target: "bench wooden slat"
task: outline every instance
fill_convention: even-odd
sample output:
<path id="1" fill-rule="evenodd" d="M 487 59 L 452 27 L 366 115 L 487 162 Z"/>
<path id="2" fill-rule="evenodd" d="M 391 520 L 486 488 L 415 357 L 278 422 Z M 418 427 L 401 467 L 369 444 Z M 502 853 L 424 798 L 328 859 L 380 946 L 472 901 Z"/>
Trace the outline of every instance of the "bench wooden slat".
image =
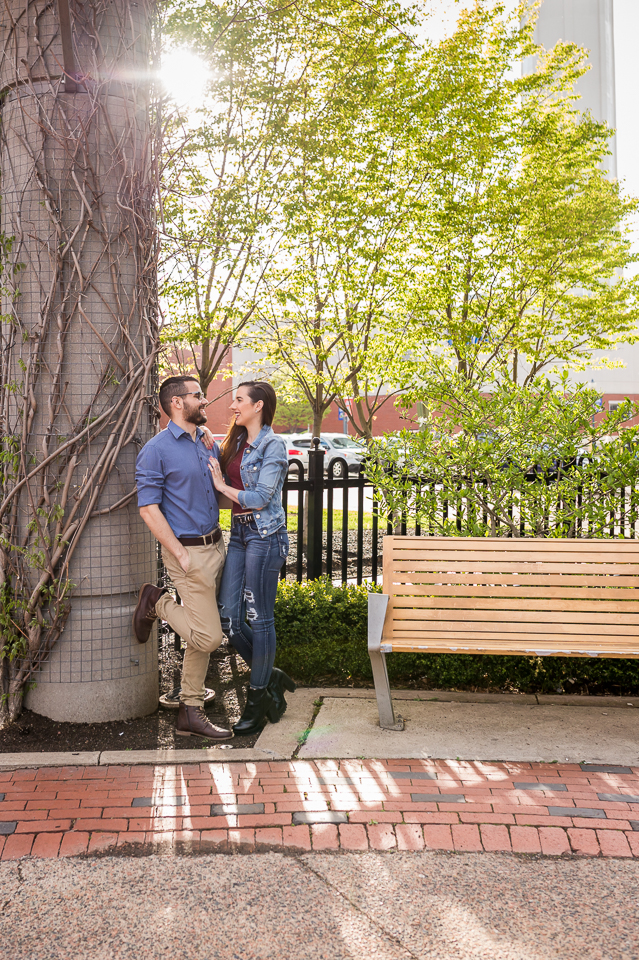
<path id="1" fill-rule="evenodd" d="M 426 560 L 423 554 L 419 557 L 412 559 L 410 563 L 406 562 L 392 564 L 393 575 L 418 572 L 467 573 L 474 571 L 479 573 L 502 572 L 507 573 L 538 574 L 541 566 L 541 562 L 518 562 L 497 558 L 493 560 L 479 559 L 458 563 L 452 560 Z M 556 558 L 543 564 L 544 569 L 550 574 L 590 574 L 623 576 L 628 575 L 636 577 L 639 573 L 639 563 L 629 563 L 618 564 L 610 562 L 594 563 L 577 563 L 572 561 L 560 562 Z"/>
<path id="2" fill-rule="evenodd" d="M 396 570 L 389 570 L 390 582 L 396 585 L 404 583 L 455 583 L 522 584 L 527 586 L 584 587 L 590 586 L 607 588 L 617 585 L 636 589 L 639 585 L 639 577 L 610 574 L 603 576 L 575 573 L 541 573 L 537 570 L 525 574 L 494 571 L 475 570 L 471 573 L 454 570 L 413 570 L 408 571 Z"/>
<path id="3" fill-rule="evenodd" d="M 428 597 L 555 597 L 594 599 L 609 597 L 622 600 L 626 597 L 630 598 L 637 591 L 615 580 L 603 587 L 590 587 L 572 586 L 562 583 L 560 587 L 547 586 L 543 583 L 538 586 L 529 586 L 530 580 L 518 578 L 512 582 L 506 583 L 500 578 L 498 583 L 477 582 L 473 577 L 467 577 L 469 584 L 459 583 L 457 579 L 444 583 L 392 583 L 393 596 Z"/>
<path id="4" fill-rule="evenodd" d="M 536 643 L 540 640 L 556 643 L 563 641 L 573 643 L 578 646 L 580 642 L 591 648 L 609 646 L 620 649 L 632 649 L 639 646 L 639 637 L 599 632 L 547 630 L 534 631 L 527 628 L 505 632 L 499 631 L 499 637 L 496 630 L 469 629 L 463 622 L 450 622 L 443 625 L 433 624 L 431 631 L 411 629 L 405 624 L 403 629 L 397 628 L 383 638 L 383 643 L 393 644 L 401 639 L 417 643 L 427 643 L 429 639 L 436 639 L 442 643 L 448 643 L 451 649 L 463 641 L 481 640 L 484 644 L 490 644 L 491 638 L 496 641 L 502 638 L 516 649 L 519 642 Z M 451 629 L 438 629 L 439 626 Z"/>
<path id="5" fill-rule="evenodd" d="M 580 556 L 575 554 L 566 555 L 555 552 L 539 554 L 496 553 L 492 554 L 471 552 L 467 553 L 449 553 L 445 551 L 434 551 L 431 555 L 434 563 L 449 563 L 454 567 L 479 564 L 484 568 L 492 564 L 498 569 L 505 565 L 505 569 L 512 569 L 512 564 L 531 566 L 548 563 L 571 564 L 595 564 L 605 566 L 619 565 L 623 568 L 637 566 L 637 557 L 630 554 L 618 555 L 586 553 Z M 394 557 L 393 566 L 398 569 L 415 561 L 422 562 L 425 556 L 412 550 Z"/>
<path id="6" fill-rule="evenodd" d="M 563 553 L 579 553 L 584 550 L 599 553 L 611 553 L 625 552 L 632 553 L 637 551 L 637 541 L 621 539 L 600 539 L 524 538 L 452 537 L 430 537 L 426 536 L 418 538 L 408 535 L 393 535 L 390 547 L 393 553 L 410 548 L 415 548 L 417 540 L 428 544 L 428 552 L 441 548 L 451 552 L 473 550 L 491 552 L 525 551 L 529 553 L 557 550 Z"/>
<path id="7" fill-rule="evenodd" d="M 492 617 L 482 621 L 481 617 L 460 620 L 452 610 L 450 617 L 442 616 L 425 622 L 416 611 L 406 611 L 406 613 L 414 613 L 415 617 L 406 616 L 401 619 L 394 618 L 389 626 L 388 636 L 394 636 L 398 631 L 409 632 L 414 629 L 415 635 L 422 629 L 443 634 L 459 630 L 474 633 L 494 633 L 502 635 L 514 633 L 524 633 L 531 636 L 540 633 L 545 634 L 550 632 L 564 635 L 580 634 L 584 636 L 603 635 L 614 637 L 639 637 L 639 628 L 637 624 L 613 623 L 588 623 L 540 619 L 535 623 L 530 617 L 521 617 L 516 624 L 506 620 L 496 620 Z M 417 629 L 413 627 L 415 621 L 418 625 Z"/>
<path id="8" fill-rule="evenodd" d="M 430 629 L 447 629 L 444 625 L 449 622 L 459 623 L 461 630 L 466 625 L 481 629 L 485 623 L 485 628 L 500 632 L 515 632 L 522 629 L 522 624 L 526 624 L 526 629 L 532 632 L 543 632 L 549 624 L 558 630 L 592 632 L 610 633 L 621 636 L 626 635 L 639 636 L 639 617 L 635 614 L 628 615 L 569 612 L 560 615 L 552 611 L 523 611 L 513 619 L 512 611 L 472 610 L 464 611 L 463 618 L 459 611 L 437 609 L 429 616 L 425 616 L 424 609 L 403 609 L 392 611 L 389 623 L 390 630 L 396 629 L 398 624 L 416 621 Z"/>
<path id="9" fill-rule="evenodd" d="M 462 610 L 537 611 L 578 611 L 583 614 L 596 613 L 620 614 L 624 617 L 630 613 L 639 617 L 639 601 L 629 599 L 623 603 L 610 600 L 567 599 L 525 598 L 465 597 L 396 595 L 392 601 L 393 610 L 400 610 L 409 608 L 435 610 L 451 609 Z"/>
<path id="10" fill-rule="evenodd" d="M 639 644 L 632 647 L 610 647 L 604 650 L 598 642 L 590 650 L 587 643 L 567 642 L 565 637 L 550 641 L 540 639 L 533 641 L 528 638 L 517 643 L 495 640 L 489 643 L 485 640 L 473 640 L 465 637 L 457 640 L 453 648 L 449 639 L 436 640 L 437 638 L 422 642 L 409 639 L 392 641 L 392 652 L 421 653 L 475 653 L 487 655 L 505 655 L 593 657 L 597 653 L 606 658 L 639 658 Z"/>

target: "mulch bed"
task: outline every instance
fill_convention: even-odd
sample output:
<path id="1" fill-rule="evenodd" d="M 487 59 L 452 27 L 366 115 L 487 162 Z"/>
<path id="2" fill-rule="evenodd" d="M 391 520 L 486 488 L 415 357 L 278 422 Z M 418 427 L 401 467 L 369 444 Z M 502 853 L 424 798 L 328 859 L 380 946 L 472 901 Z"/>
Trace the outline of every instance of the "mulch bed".
<path id="1" fill-rule="evenodd" d="M 163 748 L 183 750 L 218 745 L 214 742 L 195 737 L 188 738 L 175 736 L 176 710 L 160 708 L 150 716 L 126 721 L 86 724 L 60 723 L 25 710 L 17 721 L 0 731 L 0 753 L 33 752 L 65 752 Z M 212 722 L 227 727 L 238 720 L 244 705 L 249 672 L 244 663 L 224 642 L 211 657 L 206 685 L 216 691 L 215 701 L 206 710 Z M 163 648 L 160 660 L 162 680 L 161 685 L 162 692 L 169 692 L 178 680 L 180 669 L 180 657 L 172 648 L 172 644 Z M 248 737 L 237 736 L 227 742 L 229 755 L 235 749 L 253 747 L 259 735 Z"/>

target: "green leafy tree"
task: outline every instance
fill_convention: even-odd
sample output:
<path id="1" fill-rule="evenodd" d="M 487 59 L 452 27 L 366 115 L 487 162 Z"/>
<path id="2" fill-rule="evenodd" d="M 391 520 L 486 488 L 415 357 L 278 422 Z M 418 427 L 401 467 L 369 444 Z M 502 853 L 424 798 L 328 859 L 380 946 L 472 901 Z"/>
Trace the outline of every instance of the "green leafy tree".
<path id="1" fill-rule="evenodd" d="M 183 115 L 178 112 L 167 122 L 162 181 L 161 225 L 164 255 L 161 292 L 166 308 L 162 337 L 167 346 L 167 365 L 196 373 L 204 390 L 227 367 L 230 347 L 237 342 L 254 311 L 282 231 L 275 215 L 282 204 L 281 175 L 291 156 L 283 130 L 299 85 L 298 70 L 296 28 L 292 18 L 265 11 L 258 3 L 182 3 L 169 7 L 164 32 L 171 43 L 186 43 L 209 64 L 211 77 L 203 104 L 195 113 Z"/>
<path id="2" fill-rule="evenodd" d="M 639 470 L 639 427 L 627 427 L 627 422 L 639 412 L 639 407 L 629 401 L 613 413 L 597 418 L 599 395 L 584 384 L 571 389 L 564 375 L 563 389 L 542 376 L 526 386 L 505 379 L 490 395 L 469 386 L 464 405 L 450 406 L 427 417 L 420 432 L 405 432 L 395 444 L 374 444 L 368 472 L 378 488 L 385 513 L 403 516 L 436 535 L 578 537 L 636 536 L 639 502 L 635 488 Z"/>
<path id="3" fill-rule="evenodd" d="M 289 312 L 281 306 L 308 294 L 308 255 L 316 257 L 320 277 L 311 270 L 311 284 L 321 285 L 334 268 L 341 272 L 346 308 L 332 311 L 346 322 L 336 349 L 347 358 L 349 386 L 340 393 L 359 396 L 358 378 L 367 377 L 366 357 L 380 351 L 367 350 L 385 298 L 389 268 L 379 265 L 394 243 L 393 225 L 380 230 L 373 208 L 389 200 L 388 186 L 393 174 L 393 161 L 380 165 L 384 143 L 373 149 L 373 138 L 380 125 L 368 99 L 403 48 L 410 45 L 401 28 L 408 18 L 392 0 L 378 0 L 372 6 L 343 0 L 308 0 L 301 4 L 268 9 L 257 3 L 187 3 L 169 5 L 164 30 L 171 43 L 186 42 L 210 63 L 211 77 L 206 101 L 195 118 L 177 118 L 168 123 L 162 191 L 164 270 L 161 292 L 167 308 L 163 337 L 168 346 L 168 364 L 196 372 L 204 389 L 227 364 L 229 347 L 243 343 L 249 322 L 253 325 L 251 343 L 286 370 Z M 293 372 L 290 387 L 302 392 L 321 420 L 335 395 L 328 363 L 315 365 L 315 379 Z M 375 193 L 365 210 L 356 211 L 350 200 L 373 186 Z M 366 335 L 353 338 L 346 330 L 360 328 L 365 314 Z M 322 353 L 336 331 L 334 321 L 331 333 L 316 351 Z M 354 188 L 352 179 L 363 164 L 366 169 Z M 353 149 L 360 131 L 365 130 L 368 138 Z M 365 123 L 354 130 L 352 121 L 367 114 Z M 374 172 L 380 173 L 386 182 L 374 185 Z M 278 304 L 276 325 L 272 325 L 273 305 Z M 347 226 L 359 217 L 360 230 Z M 359 252 L 366 246 L 367 268 Z M 324 178 L 332 167 L 333 184 Z M 344 384 L 343 363 L 337 381 Z M 302 327 L 301 313 L 293 318 Z"/>
<path id="4" fill-rule="evenodd" d="M 334 400 L 348 414 L 357 433 L 370 438 L 378 409 L 396 395 L 397 367 L 404 349 L 409 320 L 395 309 L 407 272 L 406 250 L 413 206 L 431 176 L 426 167 L 413 168 L 403 146 L 406 105 L 400 92 L 417 47 L 408 34 L 413 24 L 412 17 L 390 1 L 367 8 L 352 4 L 336 5 L 336 27 L 343 42 L 328 34 L 321 40 L 321 55 L 306 74 L 295 114 L 290 117 L 295 160 L 284 172 L 283 240 L 268 285 L 269 296 L 262 302 L 252 328 L 254 347 L 302 393 L 313 410 L 313 433 L 318 434 L 323 417 Z"/>
<path id="5" fill-rule="evenodd" d="M 581 368 L 591 362 L 594 352 L 637 340 L 637 280 L 624 270 L 638 258 L 631 250 L 627 224 L 638 203 L 622 197 L 618 183 L 608 179 L 604 171 L 611 130 L 576 109 L 574 83 L 585 70 L 586 52 L 561 42 L 547 54 L 532 43 L 533 20 L 520 25 L 525 4 L 510 18 L 501 4 L 479 2 L 462 14 L 454 35 L 428 52 L 413 76 L 415 95 L 422 103 L 411 132 L 418 162 L 433 166 L 439 171 L 414 232 L 414 276 L 407 306 L 413 325 L 412 355 L 405 382 L 412 398 L 436 405 L 460 401 L 468 385 L 491 390 L 505 379 L 528 386 L 541 374 L 560 367 Z M 517 68 L 522 59 L 537 54 L 537 72 L 521 77 Z"/>

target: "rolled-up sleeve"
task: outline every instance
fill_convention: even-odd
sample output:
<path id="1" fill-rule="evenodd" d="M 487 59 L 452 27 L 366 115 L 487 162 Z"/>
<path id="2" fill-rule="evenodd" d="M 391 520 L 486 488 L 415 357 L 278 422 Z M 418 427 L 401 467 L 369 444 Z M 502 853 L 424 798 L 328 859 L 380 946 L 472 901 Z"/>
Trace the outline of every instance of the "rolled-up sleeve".
<path id="1" fill-rule="evenodd" d="M 165 480 L 161 457 L 159 451 L 152 445 L 147 444 L 140 452 L 136 461 L 136 475 L 138 507 L 162 503 Z"/>

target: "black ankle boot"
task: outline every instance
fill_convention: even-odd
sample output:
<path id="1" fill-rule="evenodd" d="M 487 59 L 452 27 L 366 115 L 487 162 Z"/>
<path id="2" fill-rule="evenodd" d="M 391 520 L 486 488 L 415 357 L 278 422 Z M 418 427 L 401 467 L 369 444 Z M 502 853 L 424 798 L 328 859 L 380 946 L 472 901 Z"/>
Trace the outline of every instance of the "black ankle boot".
<path id="1" fill-rule="evenodd" d="M 251 735 L 260 731 L 265 724 L 267 718 L 274 723 L 279 721 L 279 716 L 273 700 L 267 688 L 257 689 L 248 687 L 246 705 L 239 721 L 233 727 L 233 731 L 239 735 Z"/>
<path id="2" fill-rule="evenodd" d="M 284 694 L 285 689 L 291 693 L 296 690 L 296 684 L 288 675 L 278 668 L 273 668 L 270 680 L 267 688 L 275 704 L 280 719 L 287 709 L 287 703 Z"/>

